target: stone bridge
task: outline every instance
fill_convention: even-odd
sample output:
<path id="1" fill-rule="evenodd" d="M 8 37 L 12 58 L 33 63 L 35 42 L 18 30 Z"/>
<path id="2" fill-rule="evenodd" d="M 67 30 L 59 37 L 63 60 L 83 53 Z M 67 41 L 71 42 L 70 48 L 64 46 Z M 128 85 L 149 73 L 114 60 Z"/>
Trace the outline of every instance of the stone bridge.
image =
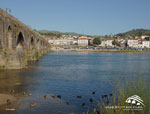
<path id="1" fill-rule="evenodd" d="M 0 9 L 0 69 L 19 69 L 23 68 L 27 66 L 29 60 L 38 60 L 43 54 L 47 53 L 50 49 L 50 44 L 39 34 L 35 31 L 30 28 L 26 25 L 21 22 L 17 19 L 6 12 L 4 10 Z"/>

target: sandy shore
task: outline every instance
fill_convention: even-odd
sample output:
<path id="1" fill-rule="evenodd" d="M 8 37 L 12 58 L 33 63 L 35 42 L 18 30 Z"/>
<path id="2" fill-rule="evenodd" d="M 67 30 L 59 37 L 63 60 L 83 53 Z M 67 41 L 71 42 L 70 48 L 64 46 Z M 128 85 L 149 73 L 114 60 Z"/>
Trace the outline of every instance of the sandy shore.
<path id="1" fill-rule="evenodd" d="M 7 103 L 7 99 L 11 99 L 9 100 L 12 101 L 12 102 L 16 100 L 17 99 L 13 96 L 8 94 L 0 94 L 0 106 L 8 104 Z"/>

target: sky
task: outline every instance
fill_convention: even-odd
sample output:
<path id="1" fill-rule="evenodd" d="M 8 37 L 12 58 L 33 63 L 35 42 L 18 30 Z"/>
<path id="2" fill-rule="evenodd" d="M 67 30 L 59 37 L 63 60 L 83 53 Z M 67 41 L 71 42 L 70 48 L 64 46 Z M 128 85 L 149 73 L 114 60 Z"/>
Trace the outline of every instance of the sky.
<path id="1" fill-rule="evenodd" d="M 104 35 L 115 34 L 128 31 L 134 29 L 142 28 L 146 29 L 150 29 L 150 0 L 0 0 L 0 8 L 4 9 L 8 8 L 12 10 L 10 14 L 14 16 L 27 25 L 28 25 L 32 28 L 38 30 L 54 30 L 64 32 L 73 32 L 91 35 Z"/>

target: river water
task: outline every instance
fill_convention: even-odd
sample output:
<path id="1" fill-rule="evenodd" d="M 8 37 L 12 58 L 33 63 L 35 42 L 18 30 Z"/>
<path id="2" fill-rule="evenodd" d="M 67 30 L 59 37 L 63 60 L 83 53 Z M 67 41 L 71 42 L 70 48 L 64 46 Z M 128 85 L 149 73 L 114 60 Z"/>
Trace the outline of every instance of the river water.
<path id="1" fill-rule="evenodd" d="M 33 62 L 27 69 L 18 70 L 0 71 L 0 93 L 8 93 L 12 90 L 15 90 L 16 93 L 21 93 L 25 91 L 27 93 L 32 93 L 32 96 L 26 96 L 18 100 L 19 104 L 15 111 L 6 111 L 2 113 L 11 114 L 9 113 L 16 114 L 68 114 L 72 113 L 77 114 L 82 114 L 82 112 L 86 112 L 88 110 L 93 110 L 94 107 L 97 107 L 97 104 L 102 101 L 101 95 L 113 93 L 114 88 L 117 84 L 118 87 L 120 83 L 124 83 L 126 80 L 135 79 L 140 76 L 144 77 L 148 77 L 150 74 L 150 54 L 148 53 L 143 54 L 133 53 L 100 53 L 66 52 L 54 52 L 46 55 L 41 58 L 38 62 Z M 56 96 L 61 94 L 61 99 L 55 97 L 53 100 L 50 96 L 53 92 Z M 35 107 L 30 108 L 30 103 L 36 103 Z M 44 95 L 48 95 L 48 99 L 44 99 Z M 92 103 L 88 100 L 91 98 L 94 99 Z M 69 100 L 69 104 L 65 104 L 67 100 Z M 77 98 L 77 96 L 82 96 L 82 98 Z M 93 91 L 96 94 L 92 94 Z M 84 106 L 82 105 L 84 102 Z"/>

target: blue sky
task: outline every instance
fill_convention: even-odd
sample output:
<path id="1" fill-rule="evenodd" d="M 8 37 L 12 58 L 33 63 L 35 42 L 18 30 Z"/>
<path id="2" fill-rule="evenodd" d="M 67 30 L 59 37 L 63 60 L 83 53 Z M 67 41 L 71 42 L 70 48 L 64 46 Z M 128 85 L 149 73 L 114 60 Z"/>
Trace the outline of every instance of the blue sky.
<path id="1" fill-rule="evenodd" d="M 7 9 L 5 8 L 9 8 L 12 10 L 11 14 L 20 20 L 24 23 L 31 26 L 33 28 L 39 30 L 55 30 L 63 32 L 74 32 L 93 35 L 98 35 L 115 34 L 121 32 L 125 32 L 132 29 L 141 28 L 150 29 L 150 0 L 0 0 L 0 8 Z"/>

